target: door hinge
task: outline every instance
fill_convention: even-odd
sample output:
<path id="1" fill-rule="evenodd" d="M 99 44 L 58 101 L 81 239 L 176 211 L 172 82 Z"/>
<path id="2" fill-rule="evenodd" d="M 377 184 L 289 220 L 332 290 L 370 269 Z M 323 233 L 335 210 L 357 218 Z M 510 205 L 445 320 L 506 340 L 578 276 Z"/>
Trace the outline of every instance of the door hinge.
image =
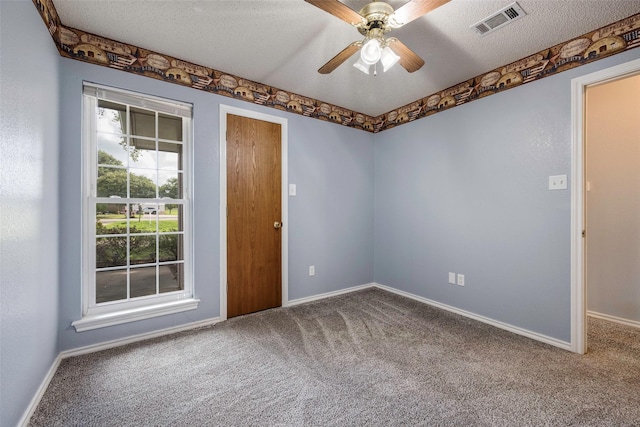
<path id="1" fill-rule="evenodd" d="M 582 237 L 585 238 L 586 236 L 586 230 L 582 230 Z"/>

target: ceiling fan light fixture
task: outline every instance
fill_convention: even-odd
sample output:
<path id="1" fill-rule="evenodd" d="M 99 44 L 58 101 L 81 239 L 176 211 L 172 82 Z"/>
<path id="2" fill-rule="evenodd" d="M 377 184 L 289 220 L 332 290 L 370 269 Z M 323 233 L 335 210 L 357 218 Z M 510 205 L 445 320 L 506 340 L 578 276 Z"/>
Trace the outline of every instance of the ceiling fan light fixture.
<path id="1" fill-rule="evenodd" d="M 398 62 L 407 72 L 412 73 L 420 69 L 424 64 L 424 60 L 395 37 L 386 40 L 385 35 L 393 29 L 399 28 L 452 0 L 410 0 L 396 10 L 384 0 L 378 1 L 369 1 L 358 13 L 340 0 L 303 0 L 348 23 L 357 29 L 360 34 L 364 36 L 364 40 L 353 42 L 320 68 L 318 72 L 322 74 L 330 73 L 360 50 L 360 59 L 354 66 L 364 72 L 370 70 L 366 66 L 374 65 L 374 76 L 376 72 L 375 65 L 381 60 L 383 49 L 387 52 L 382 64 L 385 72 Z M 385 48 L 392 42 L 393 51 Z"/>
<path id="2" fill-rule="evenodd" d="M 399 56 L 387 45 L 382 51 L 381 56 L 381 60 L 383 67 L 383 72 L 385 72 L 391 68 L 400 60 L 400 56 Z"/>
<path id="3" fill-rule="evenodd" d="M 378 39 L 371 39 L 365 42 L 361 49 L 361 53 L 360 58 L 365 64 L 372 65 L 376 63 L 380 60 L 382 54 L 382 50 Z"/>
<path id="4" fill-rule="evenodd" d="M 366 63 L 361 59 L 363 58 L 359 58 L 358 61 L 353 64 L 354 67 L 366 74 L 370 74 L 370 65 Z"/>

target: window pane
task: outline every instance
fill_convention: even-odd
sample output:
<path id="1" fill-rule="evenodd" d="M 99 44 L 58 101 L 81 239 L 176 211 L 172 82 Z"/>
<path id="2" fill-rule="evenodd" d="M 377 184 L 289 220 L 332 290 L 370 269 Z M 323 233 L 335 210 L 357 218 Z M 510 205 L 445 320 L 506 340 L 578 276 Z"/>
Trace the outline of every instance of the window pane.
<path id="1" fill-rule="evenodd" d="M 138 138 L 131 138 L 130 157 L 130 166 L 149 169 L 157 169 L 157 162 L 156 145 L 155 140 L 151 140 Z"/>
<path id="2" fill-rule="evenodd" d="M 159 262 L 172 261 L 184 260 L 183 249 L 183 235 L 177 234 L 159 234 Z"/>
<path id="3" fill-rule="evenodd" d="M 158 181 L 159 183 L 158 194 L 160 198 L 165 198 L 178 199 L 182 198 L 182 184 L 183 174 L 178 172 L 158 171 Z"/>
<path id="4" fill-rule="evenodd" d="M 163 201 L 160 205 L 161 221 L 169 221 L 167 224 L 161 223 L 160 230 L 165 232 L 170 231 L 183 231 L 177 226 L 178 212 L 178 204 L 172 203 L 172 201 L 167 199 Z M 172 224 L 170 221 L 173 221 Z"/>
<path id="5" fill-rule="evenodd" d="M 130 238 L 130 265 L 152 263 L 156 262 L 156 236 L 146 236 L 132 235 Z"/>
<path id="6" fill-rule="evenodd" d="M 170 264 L 168 265 L 163 265 L 159 267 L 159 287 L 160 293 L 170 292 L 184 289 L 183 288 L 184 264 Z"/>
<path id="7" fill-rule="evenodd" d="M 158 220 L 157 215 L 154 211 L 153 204 L 141 204 L 135 203 L 131 205 L 132 212 L 135 214 L 129 219 L 129 232 L 133 234 L 140 233 L 154 233 L 157 229 L 157 224 Z M 147 209 L 147 207 L 151 207 L 151 209 Z"/>
<path id="8" fill-rule="evenodd" d="M 99 167 L 96 185 L 97 197 L 105 197 L 120 198 L 127 197 L 127 173 L 125 169 L 106 167 Z"/>
<path id="9" fill-rule="evenodd" d="M 135 107 L 130 107 L 131 121 L 131 135 L 143 136 L 155 138 L 155 113 L 152 111 L 140 109 Z"/>
<path id="10" fill-rule="evenodd" d="M 182 117 L 171 116 L 164 114 L 160 113 L 158 119 L 158 129 L 159 135 L 157 136 L 161 139 L 165 139 L 177 141 L 182 141 Z"/>
<path id="11" fill-rule="evenodd" d="M 134 203 L 135 204 L 130 204 L 128 209 L 130 222 L 129 220 L 129 222 L 130 226 L 135 223 L 139 219 L 142 214 L 142 207 L 140 204 Z"/>
<path id="12" fill-rule="evenodd" d="M 127 145 L 125 137 L 103 133 L 97 133 L 98 155 L 98 164 L 104 165 L 127 166 Z"/>
<path id="13" fill-rule="evenodd" d="M 132 268 L 130 271 L 130 297 L 133 298 L 143 296 L 156 294 L 156 267 L 154 266 L 148 267 Z"/>
<path id="14" fill-rule="evenodd" d="M 96 303 L 100 303 L 119 300 L 127 298 L 127 272 L 126 268 L 121 270 L 105 271 L 96 272 Z"/>
<path id="15" fill-rule="evenodd" d="M 136 214 L 134 218 L 130 219 L 129 225 L 130 233 L 153 233 L 157 231 L 158 215 L 158 208 L 156 204 L 133 204 L 134 210 Z"/>
<path id="16" fill-rule="evenodd" d="M 183 146 L 180 144 L 175 144 L 163 142 L 158 142 L 158 168 L 168 170 L 182 170 L 182 152 Z"/>
<path id="17" fill-rule="evenodd" d="M 156 170 L 138 169 L 131 169 L 129 174 L 130 184 L 130 198 L 156 198 L 156 192 L 157 172 Z"/>
<path id="18" fill-rule="evenodd" d="M 122 266 L 126 265 L 127 249 L 127 237 L 100 237 L 96 239 L 96 267 L 99 268 Z"/>
<path id="19" fill-rule="evenodd" d="M 126 106 L 124 105 L 102 100 L 98 100 L 97 125 L 97 131 L 119 135 L 123 135 L 127 133 L 126 120 Z"/>
<path id="20" fill-rule="evenodd" d="M 85 221 L 88 226 L 84 231 L 83 245 L 87 245 L 89 252 L 84 263 L 94 275 L 83 288 L 83 292 L 95 293 L 96 299 L 84 307 L 92 315 L 97 303 L 102 306 L 96 312 L 108 312 L 139 305 L 141 297 L 152 302 L 155 296 L 161 293 L 185 291 L 191 288 L 186 276 L 184 248 L 190 240 L 190 230 L 185 230 L 184 212 L 186 212 L 189 195 L 185 190 L 184 173 L 190 173 L 190 119 L 155 110 L 158 100 L 139 95 L 101 88 L 105 93 L 88 84 L 83 96 L 89 105 L 97 105 L 97 109 L 83 117 L 83 125 L 94 132 L 82 141 L 93 156 L 85 167 L 89 181 L 83 181 L 83 192 L 87 194 L 84 205 L 95 211 L 95 224 Z M 96 98 L 98 93 L 115 101 L 107 101 Z M 188 107 L 176 104 L 176 108 L 186 112 Z M 108 302 L 119 302 L 111 306 Z"/>
<path id="21" fill-rule="evenodd" d="M 113 234 L 126 234 L 126 204 L 116 203 L 96 203 L 96 235 Z M 120 226 L 124 228 L 124 231 L 120 230 Z"/>
<path id="22" fill-rule="evenodd" d="M 159 231 L 162 233 L 174 232 L 183 231 L 177 214 L 178 210 L 177 211 L 176 205 L 167 204 L 163 206 L 165 210 L 161 212 L 159 220 Z"/>

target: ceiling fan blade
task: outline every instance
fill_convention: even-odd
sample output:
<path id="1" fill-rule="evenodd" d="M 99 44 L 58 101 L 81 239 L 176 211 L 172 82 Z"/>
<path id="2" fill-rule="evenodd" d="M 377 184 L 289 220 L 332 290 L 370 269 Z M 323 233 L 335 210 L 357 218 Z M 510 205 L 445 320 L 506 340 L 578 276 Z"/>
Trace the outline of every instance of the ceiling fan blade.
<path id="1" fill-rule="evenodd" d="M 426 62 L 421 58 L 414 52 L 396 38 L 387 39 L 389 46 L 400 58 L 399 62 L 410 74 L 420 69 Z"/>
<path id="2" fill-rule="evenodd" d="M 357 12 L 337 0 L 305 0 L 305 1 L 346 22 L 353 25 L 364 22 L 364 18 Z"/>
<path id="3" fill-rule="evenodd" d="M 329 74 L 349 58 L 360 49 L 362 45 L 362 41 L 357 41 L 352 43 L 344 49 L 319 69 L 318 72 L 322 74 Z"/>
<path id="4" fill-rule="evenodd" d="M 451 0 L 411 0 L 396 10 L 391 17 L 393 21 L 395 21 L 394 27 L 397 28 L 406 24 L 441 6 Z"/>

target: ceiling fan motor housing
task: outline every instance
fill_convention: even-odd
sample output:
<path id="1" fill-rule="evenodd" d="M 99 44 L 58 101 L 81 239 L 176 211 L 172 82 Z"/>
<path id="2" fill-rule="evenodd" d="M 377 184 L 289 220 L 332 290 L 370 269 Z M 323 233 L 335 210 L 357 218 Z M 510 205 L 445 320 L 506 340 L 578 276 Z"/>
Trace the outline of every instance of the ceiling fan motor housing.
<path id="1" fill-rule="evenodd" d="M 388 3 L 375 1 L 365 5 L 358 13 L 366 19 L 366 23 L 362 23 L 357 25 L 358 30 L 362 35 L 375 37 L 383 34 L 387 32 L 391 29 L 388 25 L 389 18 L 394 12 L 394 10 Z M 368 34 L 373 30 L 377 30 L 375 34 Z"/>

